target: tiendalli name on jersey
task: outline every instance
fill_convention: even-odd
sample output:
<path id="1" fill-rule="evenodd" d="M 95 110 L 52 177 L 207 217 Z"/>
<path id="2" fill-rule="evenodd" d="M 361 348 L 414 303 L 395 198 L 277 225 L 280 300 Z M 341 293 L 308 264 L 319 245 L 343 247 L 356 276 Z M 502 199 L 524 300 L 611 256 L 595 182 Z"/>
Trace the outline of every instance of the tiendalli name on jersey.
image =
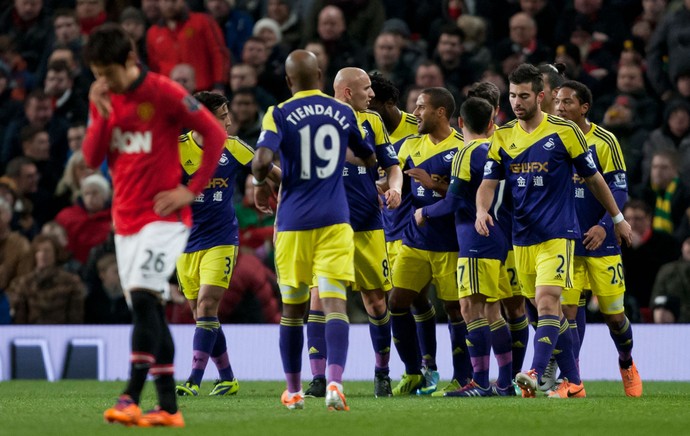
<path id="1" fill-rule="evenodd" d="M 140 132 L 122 132 L 119 127 L 115 127 L 112 133 L 111 146 L 111 150 L 116 150 L 123 154 L 146 153 L 151 153 L 152 147 L 152 131 Z"/>
<path id="2" fill-rule="evenodd" d="M 343 130 L 349 129 L 349 123 L 346 115 L 341 114 L 339 110 L 336 109 L 334 113 L 332 107 L 319 104 L 314 104 L 312 105 L 303 105 L 294 109 L 286 116 L 286 120 L 297 126 L 299 121 L 314 115 L 321 115 L 330 117 L 340 124 Z"/>

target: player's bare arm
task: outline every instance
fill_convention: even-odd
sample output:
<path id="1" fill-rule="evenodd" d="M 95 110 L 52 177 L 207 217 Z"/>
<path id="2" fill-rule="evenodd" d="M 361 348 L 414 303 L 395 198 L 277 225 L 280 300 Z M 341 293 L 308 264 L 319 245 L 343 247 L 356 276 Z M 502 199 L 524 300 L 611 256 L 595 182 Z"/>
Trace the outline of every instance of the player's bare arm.
<path id="1" fill-rule="evenodd" d="M 440 194 L 444 196 L 448 189 L 449 184 L 441 180 L 434 180 L 424 169 L 418 168 L 414 168 L 404 171 L 408 176 L 412 177 L 426 189 L 435 191 Z"/>
<path id="2" fill-rule="evenodd" d="M 400 205 L 401 199 L 401 192 L 403 180 L 402 171 L 398 165 L 392 165 L 385 169 L 387 176 L 386 180 L 389 188 L 384 191 L 384 195 L 388 209 L 395 209 Z"/>
<path id="3" fill-rule="evenodd" d="M 476 203 L 477 211 L 476 215 L 475 228 L 478 233 L 483 236 L 489 236 L 489 226 L 493 227 L 494 223 L 489 211 L 499 182 L 498 180 L 484 179 L 477 191 Z"/>
<path id="4" fill-rule="evenodd" d="M 91 85 L 89 93 L 89 99 L 95 106 L 101 116 L 107 119 L 112 111 L 112 104 L 109 95 L 109 89 L 105 77 L 99 77 Z"/>
<path id="5" fill-rule="evenodd" d="M 599 172 L 585 179 L 587 186 L 597 199 L 604 207 L 609 214 L 613 217 L 614 223 L 614 230 L 616 234 L 617 241 L 619 245 L 624 241 L 629 247 L 632 242 L 632 231 L 630 225 L 623 217 L 621 212 L 618 207 L 612 194 L 602 175 Z"/>

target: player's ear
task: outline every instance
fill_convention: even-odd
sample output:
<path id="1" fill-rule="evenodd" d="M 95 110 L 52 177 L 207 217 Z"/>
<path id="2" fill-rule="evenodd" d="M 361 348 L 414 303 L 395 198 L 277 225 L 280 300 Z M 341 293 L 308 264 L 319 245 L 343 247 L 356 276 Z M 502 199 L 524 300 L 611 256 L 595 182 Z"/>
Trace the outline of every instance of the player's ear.
<path id="1" fill-rule="evenodd" d="M 492 117 L 489 121 L 487 128 L 485 132 L 491 132 L 494 126 L 494 121 Z"/>
<path id="2" fill-rule="evenodd" d="M 464 121 L 462 117 L 458 117 L 458 125 L 460 129 L 464 128 Z"/>
<path id="3" fill-rule="evenodd" d="M 286 83 L 288 87 L 288 89 L 292 90 L 292 84 L 290 79 L 289 76 L 286 75 L 285 77 Z"/>
<path id="4" fill-rule="evenodd" d="M 139 60 L 138 56 L 134 50 L 130 50 L 132 51 L 129 51 L 125 65 L 127 67 L 137 64 Z"/>

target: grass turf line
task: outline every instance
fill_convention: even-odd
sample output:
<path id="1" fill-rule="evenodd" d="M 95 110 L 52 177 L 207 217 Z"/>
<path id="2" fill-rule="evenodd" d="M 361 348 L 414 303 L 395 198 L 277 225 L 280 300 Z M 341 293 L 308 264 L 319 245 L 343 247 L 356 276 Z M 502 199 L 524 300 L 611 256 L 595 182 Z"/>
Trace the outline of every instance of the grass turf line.
<path id="1" fill-rule="evenodd" d="M 419 397 L 373 398 L 373 382 L 346 382 L 345 386 L 350 412 L 328 412 L 322 399 L 306 399 L 305 411 L 289 411 L 280 404 L 279 397 L 284 387 L 283 382 L 240 382 L 241 388 L 236 397 L 208 397 L 212 383 L 206 382 L 202 385 L 200 397 L 179 397 L 179 404 L 187 424 L 186 429 L 138 429 L 106 424 L 102 419 L 102 412 L 113 404 L 124 382 L 64 381 L 52 383 L 41 381 L 10 381 L 0 383 L 0 435 L 114 435 L 164 431 L 166 435 L 206 435 L 219 434 L 244 435 L 309 435 L 313 434 L 356 435 L 405 435 L 468 434 L 472 436 L 506 434 L 613 435 L 676 435 L 687 434 L 689 416 L 687 409 L 690 399 L 690 383 L 646 382 L 643 399 L 625 398 L 621 382 L 585 382 L 588 398 L 567 400 L 507 398 L 441 398 Z M 145 410 L 153 407 L 155 400 L 153 383 L 149 382 L 145 389 L 141 407 Z"/>

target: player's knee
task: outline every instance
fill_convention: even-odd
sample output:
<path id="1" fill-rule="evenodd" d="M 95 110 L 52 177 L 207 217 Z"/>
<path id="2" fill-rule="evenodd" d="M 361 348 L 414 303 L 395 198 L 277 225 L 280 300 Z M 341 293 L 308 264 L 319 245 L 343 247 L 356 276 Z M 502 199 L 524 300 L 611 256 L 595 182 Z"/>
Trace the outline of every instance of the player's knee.
<path id="1" fill-rule="evenodd" d="M 394 288 L 390 294 L 388 303 L 391 311 L 395 311 L 396 312 L 409 310 L 412 303 L 418 295 L 418 294 L 413 291 L 400 288 Z"/>
<path id="2" fill-rule="evenodd" d="M 457 299 L 453 301 L 444 301 L 444 308 L 448 317 L 451 322 L 459 322 L 463 320 L 463 316 L 462 316 L 460 303 Z"/>

